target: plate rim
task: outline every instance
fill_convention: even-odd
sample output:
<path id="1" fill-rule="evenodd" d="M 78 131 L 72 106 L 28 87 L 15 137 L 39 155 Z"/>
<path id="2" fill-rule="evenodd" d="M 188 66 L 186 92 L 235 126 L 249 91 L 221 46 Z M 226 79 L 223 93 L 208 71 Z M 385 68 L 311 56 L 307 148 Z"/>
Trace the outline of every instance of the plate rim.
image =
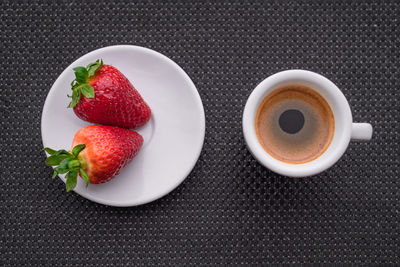
<path id="1" fill-rule="evenodd" d="M 178 64 L 168 57 L 157 51 L 145 47 L 134 45 L 113 45 L 99 48 L 89 52 L 77 58 L 68 66 L 62 71 L 53 84 L 48 92 L 42 108 L 41 121 L 41 134 L 43 147 L 45 147 L 44 134 L 44 114 L 48 112 L 50 100 L 57 91 L 53 89 L 58 87 L 62 77 L 66 75 L 68 71 L 70 71 L 76 63 L 84 57 L 88 57 L 93 54 L 100 53 L 107 50 L 129 49 L 138 50 L 142 52 L 149 53 L 166 61 L 172 65 L 183 77 L 188 83 L 194 93 L 196 101 L 200 109 L 200 122 L 199 120 L 201 135 L 201 141 L 190 165 L 184 175 L 178 179 L 177 178 L 175 183 L 159 194 L 139 201 L 123 201 L 105 200 L 101 198 L 89 195 L 85 195 L 78 192 L 76 187 L 73 191 L 84 198 L 103 205 L 119 207 L 130 207 L 137 206 L 149 203 L 161 198 L 167 195 L 177 188 L 190 174 L 194 168 L 201 154 L 205 138 L 205 128 L 206 124 L 204 107 L 199 93 L 195 85 L 189 76 Z M 65 179 L 59 175 L 58 176 L 65 184 Z"/>

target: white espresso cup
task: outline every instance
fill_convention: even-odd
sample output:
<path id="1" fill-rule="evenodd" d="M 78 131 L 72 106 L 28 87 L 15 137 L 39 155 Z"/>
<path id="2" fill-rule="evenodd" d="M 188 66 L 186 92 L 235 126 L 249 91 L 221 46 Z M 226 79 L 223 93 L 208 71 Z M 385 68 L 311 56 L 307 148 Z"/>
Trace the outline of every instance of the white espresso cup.
<path id="1" fill-rule="evenodd" d="M 327 169 L 337 162 L 344 153 L 348 146 L 350 140 L 370 140 L 372 136 L 372 126 L 368 123 L 353 123 L 352 114 L 348 103 L 345 97 L 338 87 L 332 82 L 326 78 L 314 72 L 303 70 L 286 70 L 270 76 L 261 82 L 253 91 L 249 97 L 245 106 L 242 123 L 243 127 L 244 137 L 249 150 L 252 154 L 262 165 L 279 174 L 291 177 L 302 177 L 315 175 Z M 295 164 L 284 162 L 274 158 L 264 150 L 257 137 L 255 126 L 255 120 L 258 107 L 261 103 L 265 96 L 280 87 L 293 84 L 302 85 L 311 88 L 320 94 L 328 103 L 334 115 L 335 127 L 333 137 L 328 147 L 320 156 L 315 159 L 305 163 Z"/>

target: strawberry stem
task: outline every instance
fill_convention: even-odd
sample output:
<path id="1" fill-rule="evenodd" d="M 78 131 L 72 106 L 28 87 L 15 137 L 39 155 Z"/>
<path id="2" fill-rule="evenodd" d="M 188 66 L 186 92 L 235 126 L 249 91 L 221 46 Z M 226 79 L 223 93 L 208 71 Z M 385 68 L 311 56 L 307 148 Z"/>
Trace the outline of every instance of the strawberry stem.
<path id="1" fill-rule="evenodd" d="M 50 148 L 43 148 L 50 156 L 46 158 L 45 162 L 47 166 L 55 166 L 52 177 L 53 180 L 58 174 L 62 174 L 66 173 L 66 191 L 68 192 L 76 187 L 78 173 L 80 173 L 80 176 L 86 181 L 86 188 L 90 182 L 90 180 L 84 170 L 86 164 L 81 160 L 81 157 L 79 157 L 79 153 L 85 148 L 85 144 L 76 145 L 70 152 L 63 150 L 59 150 L 57 151 Z"/>
<path id="2" fill-rule="evenodd" d="M 72 96 L 66 95 L 72 98 L 71 102 L 69 103 L 68 108 L 74 108 L 81 99 L 82 95 L 87 98 L 94 98 L 95 94 L 92 86 L 90 86 L 88 82 L 92 76 L 94 76 L 97 71 L 103 66 L 103 60 L 97 60 L 89 64 L 86 67 L 80 66 L 73 68 L 75 75 L 75 79 L 71 83 Z"/>

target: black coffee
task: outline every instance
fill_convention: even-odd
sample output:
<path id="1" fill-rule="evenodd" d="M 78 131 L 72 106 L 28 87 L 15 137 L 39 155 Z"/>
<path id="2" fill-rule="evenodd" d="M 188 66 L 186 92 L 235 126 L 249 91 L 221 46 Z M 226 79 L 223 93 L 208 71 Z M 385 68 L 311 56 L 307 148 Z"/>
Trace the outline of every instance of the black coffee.
<path id="1" fill-rule="evenodd" d="M 294 134 L 298 132 L 303 128 L 304 124 L 304 116 L 301 112 L 301 111 L 294 109 L 288 109 L 281 114 L 279 118 L 279 125 L 283 131 L 290 134 Z"/>

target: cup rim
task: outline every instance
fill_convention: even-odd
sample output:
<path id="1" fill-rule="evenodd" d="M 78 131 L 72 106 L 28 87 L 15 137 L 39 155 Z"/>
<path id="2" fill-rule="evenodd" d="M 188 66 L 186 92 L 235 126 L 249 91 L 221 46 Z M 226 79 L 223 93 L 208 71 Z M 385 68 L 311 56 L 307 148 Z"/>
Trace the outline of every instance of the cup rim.
<path id="1" fill-rule="evenodd" d="M 248 148 L 251 153 L 261 164 L 274 172 L 285 176 L 294 177 L 303 177 L 315 175 L 327 169 L 337 162 L 344 153 L 350 141 L 351 135 L 352 114 L 348 103 L 344 95 L 336 85 L 328 79 L 321 75 L 311 71 L 295 69 L 293 70 L 287 70 L 276 73 L 268 77 L 258 84 L 252 92 L 249 97 L 244 108 L 242 122 L 244 138 Z M 266 152 L 259 142 L 255 130 L 255 117 L 257 109 L 260 103 L 266 95 L 278 87 L 277 84 L 292 80 L 308 81 L 319 85 L 325 92 L 329 93 L 334 102 L 340 109 L 342 116 L 342 122 L 337 126 L 335 118 L 335 128 L 338 127 L 340 131 L 340 140 L 334 143 L 337 145 L 330 144 L 331 149 L 326 150 L 321 156 L 314 160 L 304 163 L 296 164 L 286 163 L 274 158 Z M 333 137 L 335 139 L 336 130 Z M 318 160 L 318 164 L 314 163 Z M 325 155 L 322 160 L 322 155 Z M 338 109 L 337 107 L 333 112 Z"/>

